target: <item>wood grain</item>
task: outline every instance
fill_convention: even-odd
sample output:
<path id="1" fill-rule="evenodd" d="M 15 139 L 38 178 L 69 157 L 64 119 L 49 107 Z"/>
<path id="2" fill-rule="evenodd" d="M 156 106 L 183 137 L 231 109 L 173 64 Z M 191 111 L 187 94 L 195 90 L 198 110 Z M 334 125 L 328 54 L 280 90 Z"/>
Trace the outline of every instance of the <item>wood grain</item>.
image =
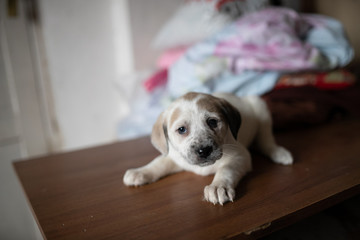
<path id="1" fill-rule="evenodd" d="M 295 157 L 295 164 L 291 166 L 280 166 L 257 154 L 253 154 L 254 170 L 238 185 L 236 202 L 220 206 L 215 206 L 202 200 L 203 188 L 211 182 L 212 176 L 204 177 L 185 172 L 172 175 L 152 184 L 136 188 L 127 188 L 122 182 L 123 175 L 128 168 L 137 167 L 147 163 L 159 153 L 151 146 L 149 138 L 145 138 L 72 152 L 15 162 L 14 166 L 41 229 L 46 239 L 224 239 L 228 238 L 251 239 L 262 236 L 360 193 L 360 121 L 353 120 L 309 129 L 276 134 L 278 142 L 287 147 Z"/>

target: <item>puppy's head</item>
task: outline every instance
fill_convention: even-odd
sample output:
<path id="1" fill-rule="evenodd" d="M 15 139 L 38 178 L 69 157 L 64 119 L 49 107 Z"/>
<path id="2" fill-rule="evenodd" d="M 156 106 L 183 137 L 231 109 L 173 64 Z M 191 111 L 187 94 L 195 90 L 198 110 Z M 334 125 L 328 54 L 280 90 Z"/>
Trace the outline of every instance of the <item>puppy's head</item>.
<path id="1" fill-rule="evenodd" d="M 191 164 L 202 166 L 210 165 L 223 156 L 223 146 L 227 134 L 230 132 L 235 140 L 241 123 L 241 117 L 239 113 L 231 104 L 224 100 L 210 95 L 191 92 L 185 95 L 177 100 L 165 111 L 160 115 L 153 128 L 152 135 L 152 143 L 163 155 L 167 155 L 169 151 L 176 151 L 187 161 Z"/>

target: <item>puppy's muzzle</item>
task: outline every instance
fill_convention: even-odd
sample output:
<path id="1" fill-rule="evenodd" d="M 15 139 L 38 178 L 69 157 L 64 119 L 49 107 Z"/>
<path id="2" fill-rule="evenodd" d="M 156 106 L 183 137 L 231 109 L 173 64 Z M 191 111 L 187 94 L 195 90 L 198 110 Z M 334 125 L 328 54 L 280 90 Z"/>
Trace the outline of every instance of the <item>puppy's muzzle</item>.
<path id="1" fill-rule="evenodd" d="M 201 166 L 205 166 L 213 164 L 216 160 L 220 159 L 222 155 L 222 149 L 218 148 L 216 144 L 212 143 L 212 144 L 201 145 L 199 146 L 193 145 L 192 148 L 192 152 L 191 157 L 188 158 L 192 164 L 195 164 Z"/>

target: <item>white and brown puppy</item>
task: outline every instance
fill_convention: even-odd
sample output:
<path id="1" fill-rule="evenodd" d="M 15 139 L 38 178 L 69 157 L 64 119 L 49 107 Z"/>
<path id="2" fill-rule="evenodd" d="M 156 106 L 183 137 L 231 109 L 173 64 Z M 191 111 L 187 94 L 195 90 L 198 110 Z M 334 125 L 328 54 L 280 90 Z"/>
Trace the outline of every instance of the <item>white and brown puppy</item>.
<path id="1" fill-rule="evenodd" d="M 184 170 L 190 171 L 202 175 L 216 174 L 211 184 L 204 188 L 204 199 L 215 204 L 223 204 L 228 201 L 233 201 L 235 194 L 235 189 L 240 179 L 251 170 L 251 157 L 247 148 L 252 142 L 263 153 L 277 163 L 288 165 L 294 161 L 289 151 L 282 147 L 277 145 L 272 133 L 272 123 L 270 114 L 265 102 L 258 97 L 247 97 L 241 98 L 228 94 L 221 94 L 211 95 L 191 92 L 174 101 L 159 117 L 154 125 L 151 137 L 152 143 L 162 154 L 148 164 L 139 168 L 126 170 L 123 181 L 127 186 L 137 186 L 153 182 L 167 175 Z"/>

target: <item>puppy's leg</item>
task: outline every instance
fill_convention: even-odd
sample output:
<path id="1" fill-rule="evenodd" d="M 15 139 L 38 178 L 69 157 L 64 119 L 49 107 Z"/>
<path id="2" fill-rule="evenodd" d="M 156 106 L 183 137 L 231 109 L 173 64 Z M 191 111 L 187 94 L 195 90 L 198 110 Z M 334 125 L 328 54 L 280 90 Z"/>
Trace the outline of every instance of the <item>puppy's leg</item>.
<path id="1" fill-rule="evenodd" d="M 256 138 L 256 144 L 260 151 L 264 154 L 272 159 L 276 163 L 287 165 L 293 164 L 293 158 L 291 154 L 288 150 L 281 146 L 277 145 L 272 130 L 272 122 L 271 115 L 267 107 L 265 102 L 263 100 L 259 99 L 256 104 L 256 109 L 257 115 L 260 121 L 259 123 L 258 132 Z"/>
<path id="2" fill-rule="evenodd" d="M 285 148 L 281 146 L 277 145 L 271 130 L 271 125 L 267 124 L 263 124 L 260 128 L 259 130 L 260 130 L 257 137 L 257 146 L 263 154 L 264 154 L 270 158 L 276 163 L 282 164 L 285 165 L 291 165 L 293 162 L 293 158 L 290 152 Z"/>
<path id="3" fill-rule="evenodd" d="M 170 174 L 181 171 L 182 169 L 172 161 L 172 159 L 167 156 L 160 155 L 148 164 L 144 166 L 139 168 L 131 169 L 127 170 L 123 178 L 124 184 L 128 186 L 138 186 L 154 182 L 163 177 Z"/>
<path id="4" fill-rule="evenodd" d="M 237 185 L 240 180 L 247 172 L 251 171 L 251 159 L 250 155 L 247 150 L 245 150 L 238 153 L 237 158 L 234 154 L 230 159 L 221 159 L 225 161 L 225 162 L 216 172 L 213 180 L 211 184 L 205 187 L 204 192 L 204 199 L 214 204 L 218 204 L 222 205 L 229 201 L 233 201 L 235 197 L 235 189 Z"/>

